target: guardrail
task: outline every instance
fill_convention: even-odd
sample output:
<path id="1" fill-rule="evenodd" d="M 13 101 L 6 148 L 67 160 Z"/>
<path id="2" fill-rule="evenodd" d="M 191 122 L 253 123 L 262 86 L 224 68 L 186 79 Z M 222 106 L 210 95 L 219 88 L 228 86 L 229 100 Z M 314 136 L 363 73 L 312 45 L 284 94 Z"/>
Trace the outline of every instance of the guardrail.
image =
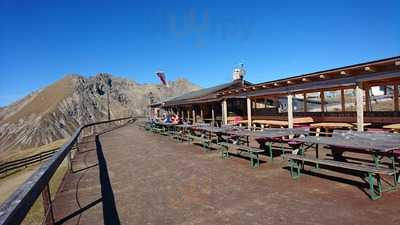
<path id="1" fill-rule="evenodd" d="M 2 164 L 0 164 L 0 178 L 9 174 L 8 172 L 17 170 L 18 169 L 29 166 L 38 162 L 41 162 L 53 156 L 53 154 L 60 148 L 55 148 L 53 149 L 41 152 L 37 154 L 19 159 L 11 161 L 6 162 Z"/>
<path id="2" fill-rule="evenodd" d="M 118 123 L 116 127 L 108 127 L 102 130 L 101 133 L 103 133 L 125 125 L 136 120 L 134 117 L 126 117 L 128 118 L 123 118 L 98 122 L 85 125 L 79 127 L 68 141 L 46 162 L 26 181 L 0 206 L 0 225 L 13 225 L 21 223 L 29 211 L 32 206 L 38 198 L 40 194 L 43 194 L 43 204 L 49 208 L 45 212 L 45 218 L 46 224 L 53 224 L 54 220 L 53 218 L 49 220 L 48 216 L 53 216 L 52 213 L 51 198 L 49 188 L 49 181 L 56 171 L 57 169 L 64 160 L 69 154 L 69 160 L 71 157 L 71 149 L 78 144 L 81 137 L 81 134 L 86 133 L 85 131 L 98 134 L 99 132 L 96 132 L 96 126 L 108 125 Z"/>

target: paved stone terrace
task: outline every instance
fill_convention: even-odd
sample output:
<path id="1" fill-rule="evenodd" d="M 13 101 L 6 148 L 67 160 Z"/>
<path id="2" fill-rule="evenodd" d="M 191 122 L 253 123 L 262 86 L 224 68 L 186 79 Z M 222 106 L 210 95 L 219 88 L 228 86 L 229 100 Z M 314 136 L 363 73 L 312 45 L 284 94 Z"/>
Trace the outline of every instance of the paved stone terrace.
<path id="1" fill-rule="evenodd" d="M 171 138 L 148 133 L 135 125 L 130 125 L 99 136 L 97 147 L 101 149 L 97 152 L 94 137 L 81 145 L 81 153 L 76 155 L 73 165 L 75 172 L 68 175 L 61 191 L 56 196 L 54 208 L 56 219 L 61 224 L 102 224 L 106 221 L 119 221 L 123 224 L 400 224 L 399 204 L 400 200 L 400 192 L 384 193 L 383 199 L 372 202 L 358 186 L 363 183 L 359 177 L 321 170 L 322 176 L 306 175 L 294 181 L 284 167 L 288 164 L 279 158 L 273 163 L 262 163 L 259 169 L 250 168 L 248 159 L 238 157 L 222 160 L 218 151 L 206 153 L 201 147 L 173 141 Z"/>

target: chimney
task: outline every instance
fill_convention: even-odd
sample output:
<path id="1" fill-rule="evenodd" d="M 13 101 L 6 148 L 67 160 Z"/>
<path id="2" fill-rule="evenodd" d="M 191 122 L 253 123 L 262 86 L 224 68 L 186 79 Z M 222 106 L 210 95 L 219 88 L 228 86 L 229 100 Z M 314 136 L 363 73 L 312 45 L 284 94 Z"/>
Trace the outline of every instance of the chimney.
<path id="1" fill-rule="evenodd" d="M 240 66 L 235 68 L 234 67 L 233 74 L 233 80 L 243 80 L 244 76 L 246 73 L 246 72 L 244 68 L 244 64 L 240 64 Z"/>

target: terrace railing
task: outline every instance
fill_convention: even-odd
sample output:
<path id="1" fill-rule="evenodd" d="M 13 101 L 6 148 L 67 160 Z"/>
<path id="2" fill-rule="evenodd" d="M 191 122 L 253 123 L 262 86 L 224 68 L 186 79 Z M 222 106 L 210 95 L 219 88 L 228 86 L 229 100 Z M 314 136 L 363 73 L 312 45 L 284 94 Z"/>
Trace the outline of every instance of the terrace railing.
<path id="1" fill-rule="evenodd" d="M 12 225 L 21 224 L 33 205 L 37 200 L 41 193 L 43 198 L 43 204 L 45 208 L 44 217 L 44 222 L 47 224 L 54 224 L 54 219 L 52 213 L 52 205 L 49 184 L 50 180 L 65 159 L 69 159 L 69 163 L 71 163 L 71 155 L 72 149 L 77 149 L 79 152 L 78 144 L 83 137 L 106 132 L 133 122 L 137 119 L 133 117 L 126 117 L 128 118 L 123 118 L 98 122 L 85 125 L 79 127 L 68 141 L 47 161 L 27 180 L 0 206 L 0 225 Z"/>

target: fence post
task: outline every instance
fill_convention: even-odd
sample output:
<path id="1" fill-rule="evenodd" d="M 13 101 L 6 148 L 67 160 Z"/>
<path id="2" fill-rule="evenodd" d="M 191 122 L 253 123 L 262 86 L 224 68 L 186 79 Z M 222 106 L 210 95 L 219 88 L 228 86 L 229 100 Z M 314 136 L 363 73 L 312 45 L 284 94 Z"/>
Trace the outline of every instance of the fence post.
<path id="1" fill-rule="evenodd" d="M 43 204 L 44 210 L 44 216 L 45 216 L 44 220 L 44 224 L 47 225 L 54 225 L 54 216 L 52 207 L 51 196 L 50 191 L 49 184 L 47 184 L 42 191 Z"/>

